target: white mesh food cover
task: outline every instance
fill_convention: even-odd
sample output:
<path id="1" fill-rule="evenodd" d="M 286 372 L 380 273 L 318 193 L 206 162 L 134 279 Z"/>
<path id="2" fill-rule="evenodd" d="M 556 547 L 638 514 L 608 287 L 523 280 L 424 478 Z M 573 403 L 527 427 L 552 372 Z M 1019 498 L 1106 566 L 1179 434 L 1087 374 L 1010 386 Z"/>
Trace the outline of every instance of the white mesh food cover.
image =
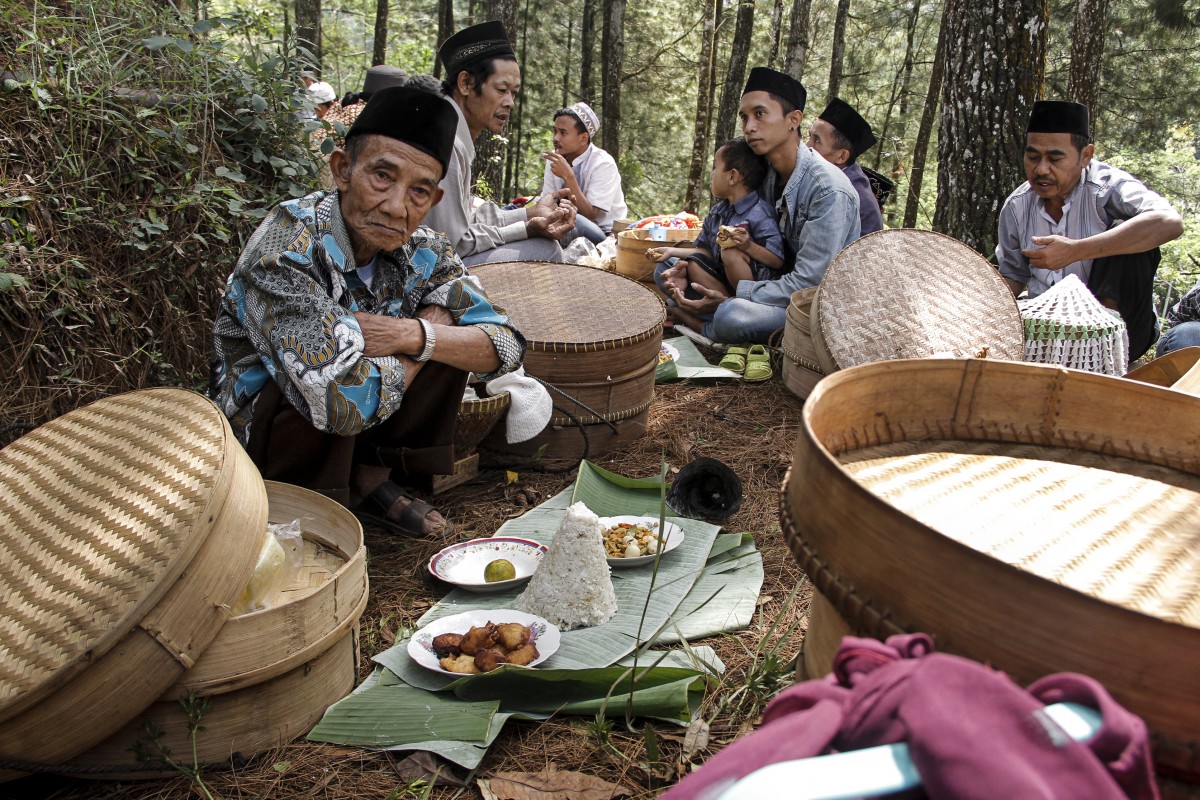
<path id="1" fill-rule="evenodd" d="M 616 614 L 617 604 L 609 566 L 606 561 L 599 518 L 579 501 L 570 507 L 555 534 L 546 554 L 523 593 L 517 599 L 515 605 L 518 610 L 540 616 L 564 630 L 599 625 L 608 621 Z"/>
<path id="2" fill-rule="evenodd" d="M 1128 354 L 1128 335 L 1125 323 L 1116 312 L 1103 306 L 1076 275 L 1070 274 L 1037 298 L 1018 300 L 1025 336 L 1025 361 L 1058 365 L 1113 376 L 1123 376 L 1127 370 Z"/>

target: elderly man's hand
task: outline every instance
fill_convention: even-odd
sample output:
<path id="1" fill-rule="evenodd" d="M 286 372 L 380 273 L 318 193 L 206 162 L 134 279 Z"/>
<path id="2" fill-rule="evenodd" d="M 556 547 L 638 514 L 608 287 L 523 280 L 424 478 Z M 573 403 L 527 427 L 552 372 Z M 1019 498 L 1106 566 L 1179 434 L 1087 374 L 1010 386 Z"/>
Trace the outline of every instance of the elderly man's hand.
<path id="1" fill-rule="evenodd" d="M 530 237 L 539 237 L 554 240 L 560 239 L 574 227 L 576 212 L 574 206 L 568 202 L 564 203 L 548 214 L 529 219 L 526 224 L 527 232 Z"/>
<path id="2" fill-rule="evenodd" d="M 1021 251 L 1029 260 L 1031 266 L 1041 269 L 1055 271 L 1079 260 L 1076 249 L 1079 241 L 1056 235 L 1031 237 L 1031 242 L 1035 247 Z"/>
<path id="3" fill-rule="evenodd" d="M 710 316 L 715 313 L 720 304 L 730 297 L 721 291 L 705 287 L 698 283 L 693 282 L 689 286 L 703 297 L 693 300 L 684 297 L 684 290 L 676 286 L 672 287 L 672 297 L 680 308 L 699 316 Z"/>
<path id="4" fill-rule="evenodd" d="M 541 217 L 554 215 L 562 208 L 566 206 L 573 206 L 574 196 L 570 189 L 564 188 L 547 195 L 540 197 L 538 201 L 527 209 L 527 218 L 530 220 Z"/>
<path id="5" fill-rule="evenodd" d="M 424 350 L 424 329 L 416 319 L 406 319 L 365 312 L 355 312 L 354 316 L 364 336 L 364 355 L 369 357 L 392 356 L 417 356 Z M 455 325 L 453 318 L 445 307 L 429 305 L 421 307 L 416 315 L 436 325 Z"/>

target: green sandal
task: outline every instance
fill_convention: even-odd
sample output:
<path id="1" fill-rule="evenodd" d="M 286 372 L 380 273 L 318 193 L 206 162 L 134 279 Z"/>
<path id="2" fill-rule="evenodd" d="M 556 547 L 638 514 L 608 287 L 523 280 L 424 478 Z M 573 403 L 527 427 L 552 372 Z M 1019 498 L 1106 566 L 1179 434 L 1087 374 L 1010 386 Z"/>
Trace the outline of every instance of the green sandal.
<path id="1" fill-rule="evenodd" d="M 718 366 L 727 369 L 740 375 L 745 371 L 747 364 L 746 357 L 748 353 L 748 348 L 741 346 L 731 346 L 720 360 Z"/>
<path id="2" fill-rule="evenodd" d="M 753 345 L 748 351 L 745 361 L 744 380 L 748 382 L 761 382 L 766 381 L 773 377 L 770 354 L 763 345 Z"/>

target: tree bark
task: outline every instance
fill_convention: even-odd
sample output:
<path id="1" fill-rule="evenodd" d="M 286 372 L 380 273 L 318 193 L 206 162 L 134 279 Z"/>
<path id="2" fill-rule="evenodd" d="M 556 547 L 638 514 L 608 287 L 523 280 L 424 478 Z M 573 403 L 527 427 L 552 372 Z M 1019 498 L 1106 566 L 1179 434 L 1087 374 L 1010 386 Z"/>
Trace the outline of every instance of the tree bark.
<path id="1" fill-rule="evenodd" d="M 1068 92 L 1070 99 L 1095 109 L 1098 96 L 1102 63 L 1109 18 L 1109 0 L 1077 0 L 1072 31 Z"/>
<path id="2" fill-rule="evenodd" d="M 321 45 L 321 0 L 295 0 L 296 28 L 297 44 L 309 52 L 311 62 L 307 65 L 319 74 L 321 69 L 322 60 Z"/>
<path id="3" fill-rule="evenodd" d="M 915 228 L 925 167 L 933 124 L 938 109 L 945 62 L 945 54 L 949 39 L 947 28 L 948 7 L 943 10 L 929 84 L 917 137 L 914 146 L 912 165 L 909 178 L 903 228 Z"/>
<path id="4" fill-rule="evenodd" d="M 602 85 L 604 116 L 604 124 L 601 129 L 601 147 L 619 161 L 620 146 L 619 131 L 621 123 L 621 77 L 624 59 L 624 22 L 627 0 L 603 0 L 604 24 L 602 39 Z"/>
<path id="5" fill-rule="evenodd" d="M 508 188 L 504 184 L 504 171 L 508 141 L 507 137 L 511 130 L 499 136 L 484 132 L 476 143 L 477 152 L 473 168 L 474 183 L 480 187 L 481 194 L 490 195 L 490 199 L 502 204 L 506 201 L 505 194 Z M 503 22 L 516 52 L 520 52 L 517 39 L 518 0 L 488 0 L 484 11 L 488 19 L 498 19 Z"/>
<path id="6" fill-rule="evenodd" d="M 696 213 L 701 195 L 705 188 L 701 183 L 708 156 L 708 146 L 712 115 L 712 104 L 715 87 L 716 32 L 722 11 L 722 0 L 706 0 L 705 13 L 697 86 L 697 109 L 695 119 L 693 146 L 686 187 L 684 209 L 692 213 Z"/>
<path id="7" fill-rule="evenodd" d="M 776 68 L 776 63 L 778 59 L 781 45 L 781 31 L 783 12 L 783 0 L 775 0 L 772 9 L 770 35 L 769 33 L 770 49 L 767 64 L 769 68 Z"/>
<path id="8" fill-rule="evenodd" d="M 899 184 L 902 174 L 901 150 L 907 134 L 910 112 L 910 98 L 914 59 L 916 32 L 920 15 L 921 0 L 913 0 L 906 27 L 906 48 L 903 62 L 897 76 L 897 87 L 894 91 L 876 149 L 873 168 L 879 170 L 890 148 L 891 162 L 890 177 L 894 184 Z M 894 192 L 888 197 L 887 207 L 883 209 L 887 225 L 895 227 L 899 212 L 899 201 L 898 192 Z M 897 105 L 896 126 L 892 127 L 893 107 Z"/>
<path id="9" fill-rule="evenodd" d="M 438 0 L 438 9 L 437 13 L 438 27 L 436 44 L 438 48 L 454 31 L 453 6 L 453 0 Z M 442 65 L 435 52 L 433 69 L 432 74 L 436 77 L 441 77 L 442 71 Z"/>
<path id="10" fill-rule="evenodd" d="M 579 90 L 581 96 L 585 102 L 593 103 L 595 99 L 594 92 L 593 62 L 595 31 L 595 0 L 584 0 L 581 27 L 581 60 Z"/>
<path id="11" fill-rule="evenodd" d="M 994 249 L 1001 203 L 1018 183 L 1024 145 L 1024 130 L 1033 101 L 1042 93 L 1048 13 L 1046 0 L 948 0 L 946 26 L 950 40 L 963 46 L 946 48 L 939 139 L 938 200 L 934 218 L 934 229 L 959 239 L 983 254 Z"/>
<path id="12" fill-rule="evenodd" d="M 389 5 L 389 0 L 376 0 L 376 11 L 372 60 L 372 66 L 386 64 L 387 36 L 387 28 Z"/>
<path id="13" fill-rule="evenodd" d="M 737 8 L 735 30 L 716 124 L 715 139 L 717 143 L 729 140 L 733 135 L 740 99 L 745 82 L 746 68 L 751 42 L 754 17 L 754 0 L 740 0 Z"/>
<path id="14" fill-rule="evenodd" d="M 782 71 L 794 77 L 798 80 L 802 80 L 809 47 L 809 23 L 811 0 L 793 0 L 790 25 Z"/>
<path id="15" fill-rule="evenodd" d="M 850 0 L 839 0 L 837 6 L 831 51 L 831 60 L 829 82 L 826 96 L 827 100 L 838 96 L 839 92 L 843 66 L 846 29 L 849 14 Z"/>

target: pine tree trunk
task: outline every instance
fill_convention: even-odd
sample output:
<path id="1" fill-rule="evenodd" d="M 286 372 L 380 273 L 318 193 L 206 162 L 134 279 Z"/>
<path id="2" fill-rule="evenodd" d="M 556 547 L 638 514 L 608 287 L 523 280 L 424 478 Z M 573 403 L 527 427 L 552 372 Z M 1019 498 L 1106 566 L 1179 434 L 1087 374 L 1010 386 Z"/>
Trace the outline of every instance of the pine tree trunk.
<path id="1" fill-rule="evenodd" d="M 929 84 L 916 141 L 914 145 L 912 164 L 908 184 L 908 189 L 903 227 L 912 228 L 916 226 L 916 220 L 920 202 L 920 196 L 933 123 L 937 113 L 943 78 L 946 51 L 949 39 L 947 23 L 949 11 L 948 6 L 943 12 L 939 28 L 939 34 Z"/>
<path id="2" fill-rule="evenodd" d="M 624 22 L 627 0 L 603 0 L 604 25 L 602 39 L 602 85 L 604 116 L 604 124 L 601 128 L 601 147 L 619 161 L 620 146 L 619 133 L 621 121 L 621 77 L 624 59 Z"/>
<path id="3" fill-rule="evenodd" d="M 839 0 L 836 13 L 831 52 L 831 62 L 828 89 L 826 95 L 827 100 L 838 96 L 839 92 L 843 66 L 846 29 L 849 14 L 850 0 Z"/>
<path id="4" fill-rule="evenodd" d="M 389 0 L 377 0 L 376 7 L 372 61 L 372 65 L 381 65 L 386 63 L 387 33 L 388 12 Z"/>
<path id="5" fill-rule="evenodd" d="M 902 176 L 901 146 L 906 139 L 909 119 L 909 101 L 914 63 L 915 35 L 920 14 L 921 0 L 913 0 L 906 28 L 906 48 L 903 62 L 898 75 L 898 85 L 893 94 L 888 113 L 881 131 L 876 149 L 873 168 L 879 171 L 883 159 L 890 147 L 891 160 L 890 176 L 893 183 L 898 184 Z M 888 199 L 887 207 L 883 209 L 888 226 L 895 226 L 899 209 L 898 192 L 893 192 Z M 892 109 L 897 103 L 896 126 L 892 126 Z"/>
<path id="6" fill-rule="evenodd" d="M 685 193 L 684 210 L 695 213 L 699 207 L 700 197 L 706 187 L 702 186 L 702 178 L 708 155 L 708 135 L 711 128 L 712 102 L 715 86 L 715 38 L 722 5 L 722 0 L 706 0 L 705 15 L 697 85 L 697 109 L 695 118 L 693 147 Z"/>
<path id="7" fill-rule="evenodd" d="M 322 59 L 321 48 L 321 0 L 296 0 L 295 4 L 297 44 L 308 51 L 311 57 L 310 67 L 319 73 L 321 68 Z"/>
<path id="8" fill-rule="evenodd" d="M 716 124 L 715 139 L 717 143 L 729 140 L 733 135 L 741 96 L 745 81 L 747 61 L 751 44 L 754 16 L 754 0 L 740 0 L 737 8 L 735 30 Z"/>
<path id="9" fill-rule="evenodd" d="M 595 102 L 593 71 L 593 62 L 595 31 L 595 0 L 584 0 L 581 27 L 581 60 L 579 90 L 581 97 L 591 105 Z"/>
<path id="10" fill-rule="evenodd" d="M 454 31 L 453 6 L 453 0 L 438 0 L 438 6 L 437 17 L 438 21 L 437 46 L 441 45 Z M 443 67 L 435 52 L 432 74 L 436 77 L 441 77 Z"/>
<path id="11" fill-rule="evenodd" d="M 783 67 L 782 71 L 794 77 L 798 80 L 802 80 L 809 47 L 809 23 L 811 0 L 793 0 L 789 33 L 783 61 Z"/>
<path id="12" fill-rule="evenodd" d="M 767 66 L 774 69 L 779 56 L 781 44 L 781 29 L 783 13 L 783 0 L 775 0 L 772 9 L 770 35 L 769 33 L 770 49 Z"/>
<path id="13" fill-rule="evenodd" d="M 1077 0 L 1072 33 L 1068 93 L 1070 99 L 1094 108 L 1098 97 L 1101 69 L 1109 17 L 1109 0 Z"/>
<path id="14" fill-rule="evenodd" d="M 981 253 L 989 253 L 994 247 L 1001 204 L 1019 181 L 1025 128 L 1031 106 L 1043 88 L 1048 10 L 1046 0 L 948 0 L 946 27 L 951 41 L 966 43 L 970 46 L 946 48 L 939 139 L 938 199 L 933 228 L 959 239 Z"/>

